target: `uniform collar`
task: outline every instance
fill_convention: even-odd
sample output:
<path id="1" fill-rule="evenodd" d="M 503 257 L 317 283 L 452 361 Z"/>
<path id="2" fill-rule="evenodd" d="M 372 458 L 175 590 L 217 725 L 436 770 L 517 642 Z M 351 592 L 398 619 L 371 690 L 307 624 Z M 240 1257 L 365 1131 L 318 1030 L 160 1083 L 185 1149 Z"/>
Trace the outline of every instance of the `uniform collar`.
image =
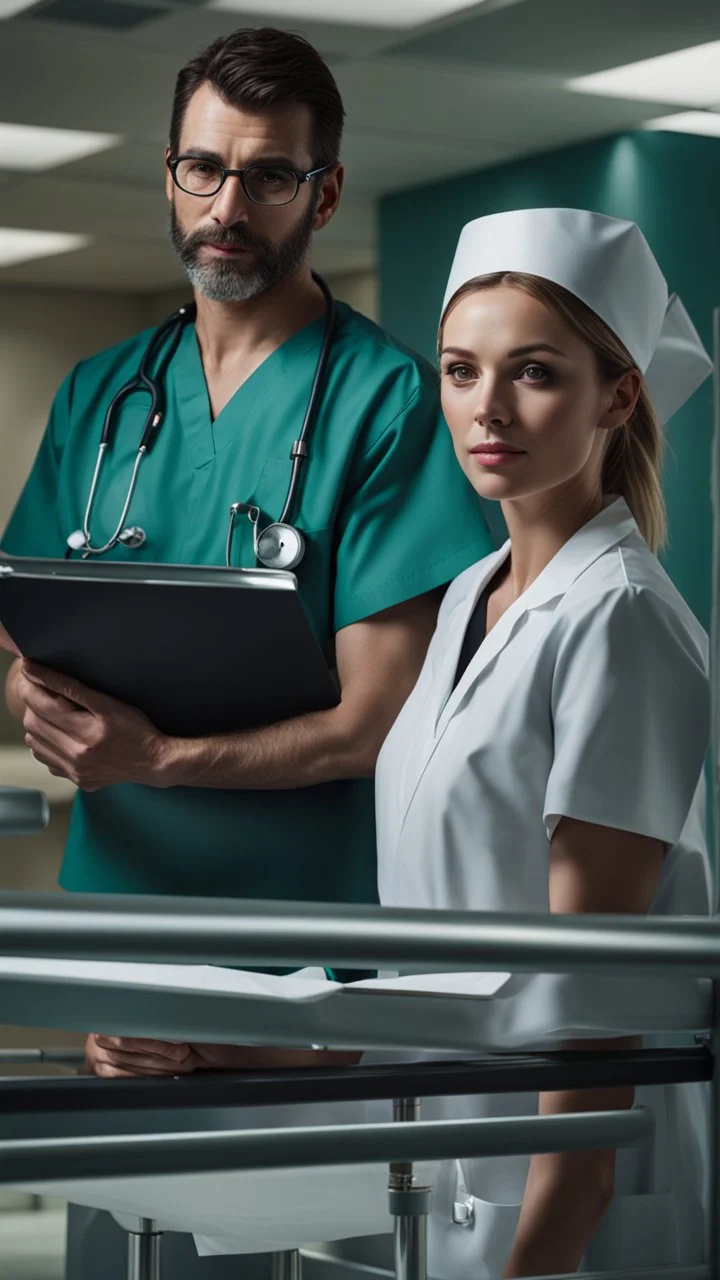
<path id="1" fill-rule="evenodd" d="M 551 600 L 565 594 L 580 575 L 604 554 L 633 533 L 638 533 L 637 525 L 624 499 L 617 497 L 609 499 L 601 512 L 576 532 L 560 549 L 541 573 L 511 607 L 521 605 L 524 612 L 540 607 Z M 506 559 L 510 551 L 509 539 L 502 550 Z"/>
<path id="2" fill-rule="evenodd" d="M 452 643 L 448 644 L 447 659 L 443 667 L 444 696 L 439 709 L 437 733 L 442 731 L 470 688 L 507 644 L 531 611 L 538 610 L 564 596 L 573 584 L 596 560 L 634 533 L 639 535 L 636 523 L 624 499 L 612 497 L 600 513 L 585 525 L 564 544 L 537 578 L 503 615 L 476 652 L 456 688 L 452 688 L 454 677 L 465 632 L 476 603 L 484 588 L 511 552 L 510 541 L 478 567 L 478 576 L 453 612 L 451 628 Z"/>

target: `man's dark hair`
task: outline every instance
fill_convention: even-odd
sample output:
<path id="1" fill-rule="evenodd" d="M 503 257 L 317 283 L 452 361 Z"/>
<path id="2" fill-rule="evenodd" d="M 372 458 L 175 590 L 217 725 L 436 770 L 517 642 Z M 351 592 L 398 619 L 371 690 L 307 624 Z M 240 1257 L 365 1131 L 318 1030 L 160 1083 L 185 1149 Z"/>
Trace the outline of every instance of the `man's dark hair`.
<path id="1" fill-rule="evenodd" d="M 177 77 L 170 128 L 170 147 L 173 154 L 177 154 L 184 115 L 191 97 L 206 82 L 230 105 L 258 113 L 278 105 L 296 103 L 309 106 L 313 118 L 312 157 L 313 168 L 338 161 L 344 118 L 343 102 L 333 76 L 320 54 L 301 36 L 268 27 L 256 29 L 240 29 L 216 40 L 183 67 Z"/>

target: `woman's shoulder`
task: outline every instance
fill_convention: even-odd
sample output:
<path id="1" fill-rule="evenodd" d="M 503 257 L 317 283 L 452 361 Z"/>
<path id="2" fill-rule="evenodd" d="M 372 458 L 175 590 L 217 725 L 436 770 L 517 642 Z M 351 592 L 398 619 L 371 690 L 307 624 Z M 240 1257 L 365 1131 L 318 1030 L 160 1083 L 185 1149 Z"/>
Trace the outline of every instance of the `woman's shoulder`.
<path id="1" fill-rule="evenodd" d="M 616 643 L 623 649 L 633 647 L 640 662 L 643 656 L 639 646 L 647 644 L 646 656 L 650 657 L 652 648 L 662 641 L 672 642 L 706 664 L 708 655 L 708 639 L 705 631 L 662 565 L 641 538 L 637 537 L 620 543 L 599 557 L 580 574 L 562 600 L 557 611 L 558 630 L 564 638 L 591 633 L 611 633 Z"/>

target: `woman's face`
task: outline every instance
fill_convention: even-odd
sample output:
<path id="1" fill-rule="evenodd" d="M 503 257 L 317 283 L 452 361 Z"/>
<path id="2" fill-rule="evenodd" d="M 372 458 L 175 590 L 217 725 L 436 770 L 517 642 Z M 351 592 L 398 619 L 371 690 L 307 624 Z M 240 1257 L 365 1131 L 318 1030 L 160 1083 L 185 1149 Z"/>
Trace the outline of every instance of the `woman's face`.
<path id="1" fill-rule="evenodd" d="M 637 375 L 626 375 L 620 385 L 601 381 L 595 356 L 585 341 L 540 301 L 515 287 L 501 285 L 467 294 L 454 308 L 445 322 L 441 348 L 442 403 L 460 465 L 477 492 L 485 498 L 506 501 L 563 490 L 578 483 L 599 492 L 602 459 L 609 429 L 622 424 L 633 410 L 632 395 L 623 394 L 622 385 Z"/>

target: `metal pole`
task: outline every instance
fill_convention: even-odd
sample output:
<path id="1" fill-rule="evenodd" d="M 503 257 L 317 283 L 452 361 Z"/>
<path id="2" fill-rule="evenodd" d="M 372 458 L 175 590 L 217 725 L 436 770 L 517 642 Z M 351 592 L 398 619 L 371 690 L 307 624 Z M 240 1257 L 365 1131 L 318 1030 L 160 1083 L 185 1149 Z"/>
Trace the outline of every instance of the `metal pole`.
<path id="1" fill-rule="evenodd" d="M 713 423 L 711 485 L 712 511 L 712 598 L 710 664 L 712 798 L 713 802 L 712 820 L 714 835 L 714 868 L 715 890 L 712 911 L 718 912 L 717 890 L 720 865 L 720 688 L 718 684 L 720 677 L 720 307 L 713 310 Z"/>
<path id="2" fill-rule="evenodd" d="M 487 1119 L 309 1127 L 286 1129 L 180 1133 L 0 1140 L 0 1185 L 82 1178 L 124 1177 L 285 1168 L 457 1158 L 635 1146 L 651 1138 L 655 1121 L 650 1109 L 638 1107 L 631 1110 Z"/>
<path id="3" fill-rule="evenodd" d="M 389 1209 L 394 1221 L 394 1262 L 395 1280 L 427 1280 L 427 1223 L 431 1202 L 432 1188 L 416 1186 L 412 1160 L 390 1162 L 389 1181 Z M 415 1097 L 394 1100 L 394 1122 L 415 1123 L 420 1119 L 420 1099 Z"/>
<path id="4" fill-rule="evenodd" d="M 0 1067 L 7 1065 L 19 1065 L 42 1064 L 80 1068 L 84 1065 L 85 1055 L 83 1049 L 67 1048 L 51 1049 L 37 1048 L 26 1049 L 20 1048 L 0 1049 Z"/>
<path id="5" fill-rule="evenodd" d="M 290 1250 L 273 1253 L 271 1271 L 272 1280 L 302 1280 L 302 1264 L 299 1250 Z"/>
<path id="6" fill-rule="evenodd" d="M 720 1134 L 720 982 L 713 981 L 713 1025 L 711 1043 L 714 1059 L 714 1069 L 710 1087 L 710 1114 L 708 1151 L 709 1169 L 709 1198 L 707 1212 L 706 1237 L 706 1254 L 711 1280 L 720 1280 L 720 1159 L 718 1151 Z M 720 818 L 720 814 L 716 814 L 716 821 Z"/>
<path id="7" fill-rule="evenodd" d="M 0 786 L 0 837 L 11 837 L 32 834 L 42 831 L 48 826 L 50 812 L 48 800 L 44 792 L 35 789 Z"/>
<path id="8" fill-rule="evenodd" d="M 599 916 L 588 915 L 541 917 L 529 914 L 457 912 L 318 904 L 239 901 L 228 907 L 227 901 L 74 894 L 30 894 L 7 892 L 0 895 L 0 955 L 15 956 L 264 967 L 290 964 L 428 972 L 488 971 L 550 973 L 645 973 L 708 977 L 720 976 L 720 919 L 714 918 Z"/>
<path id="9" fill-rule="evenodd" d="M 138 1231 L 133 1230 L 128 1233 L 128 1265 L 127 1274 L 128 1280 L 161 1280 L 160 1266 L 162 1233 L 157 1229 L 157 1225 L 152 1219 L 138 1218 Z"/>

